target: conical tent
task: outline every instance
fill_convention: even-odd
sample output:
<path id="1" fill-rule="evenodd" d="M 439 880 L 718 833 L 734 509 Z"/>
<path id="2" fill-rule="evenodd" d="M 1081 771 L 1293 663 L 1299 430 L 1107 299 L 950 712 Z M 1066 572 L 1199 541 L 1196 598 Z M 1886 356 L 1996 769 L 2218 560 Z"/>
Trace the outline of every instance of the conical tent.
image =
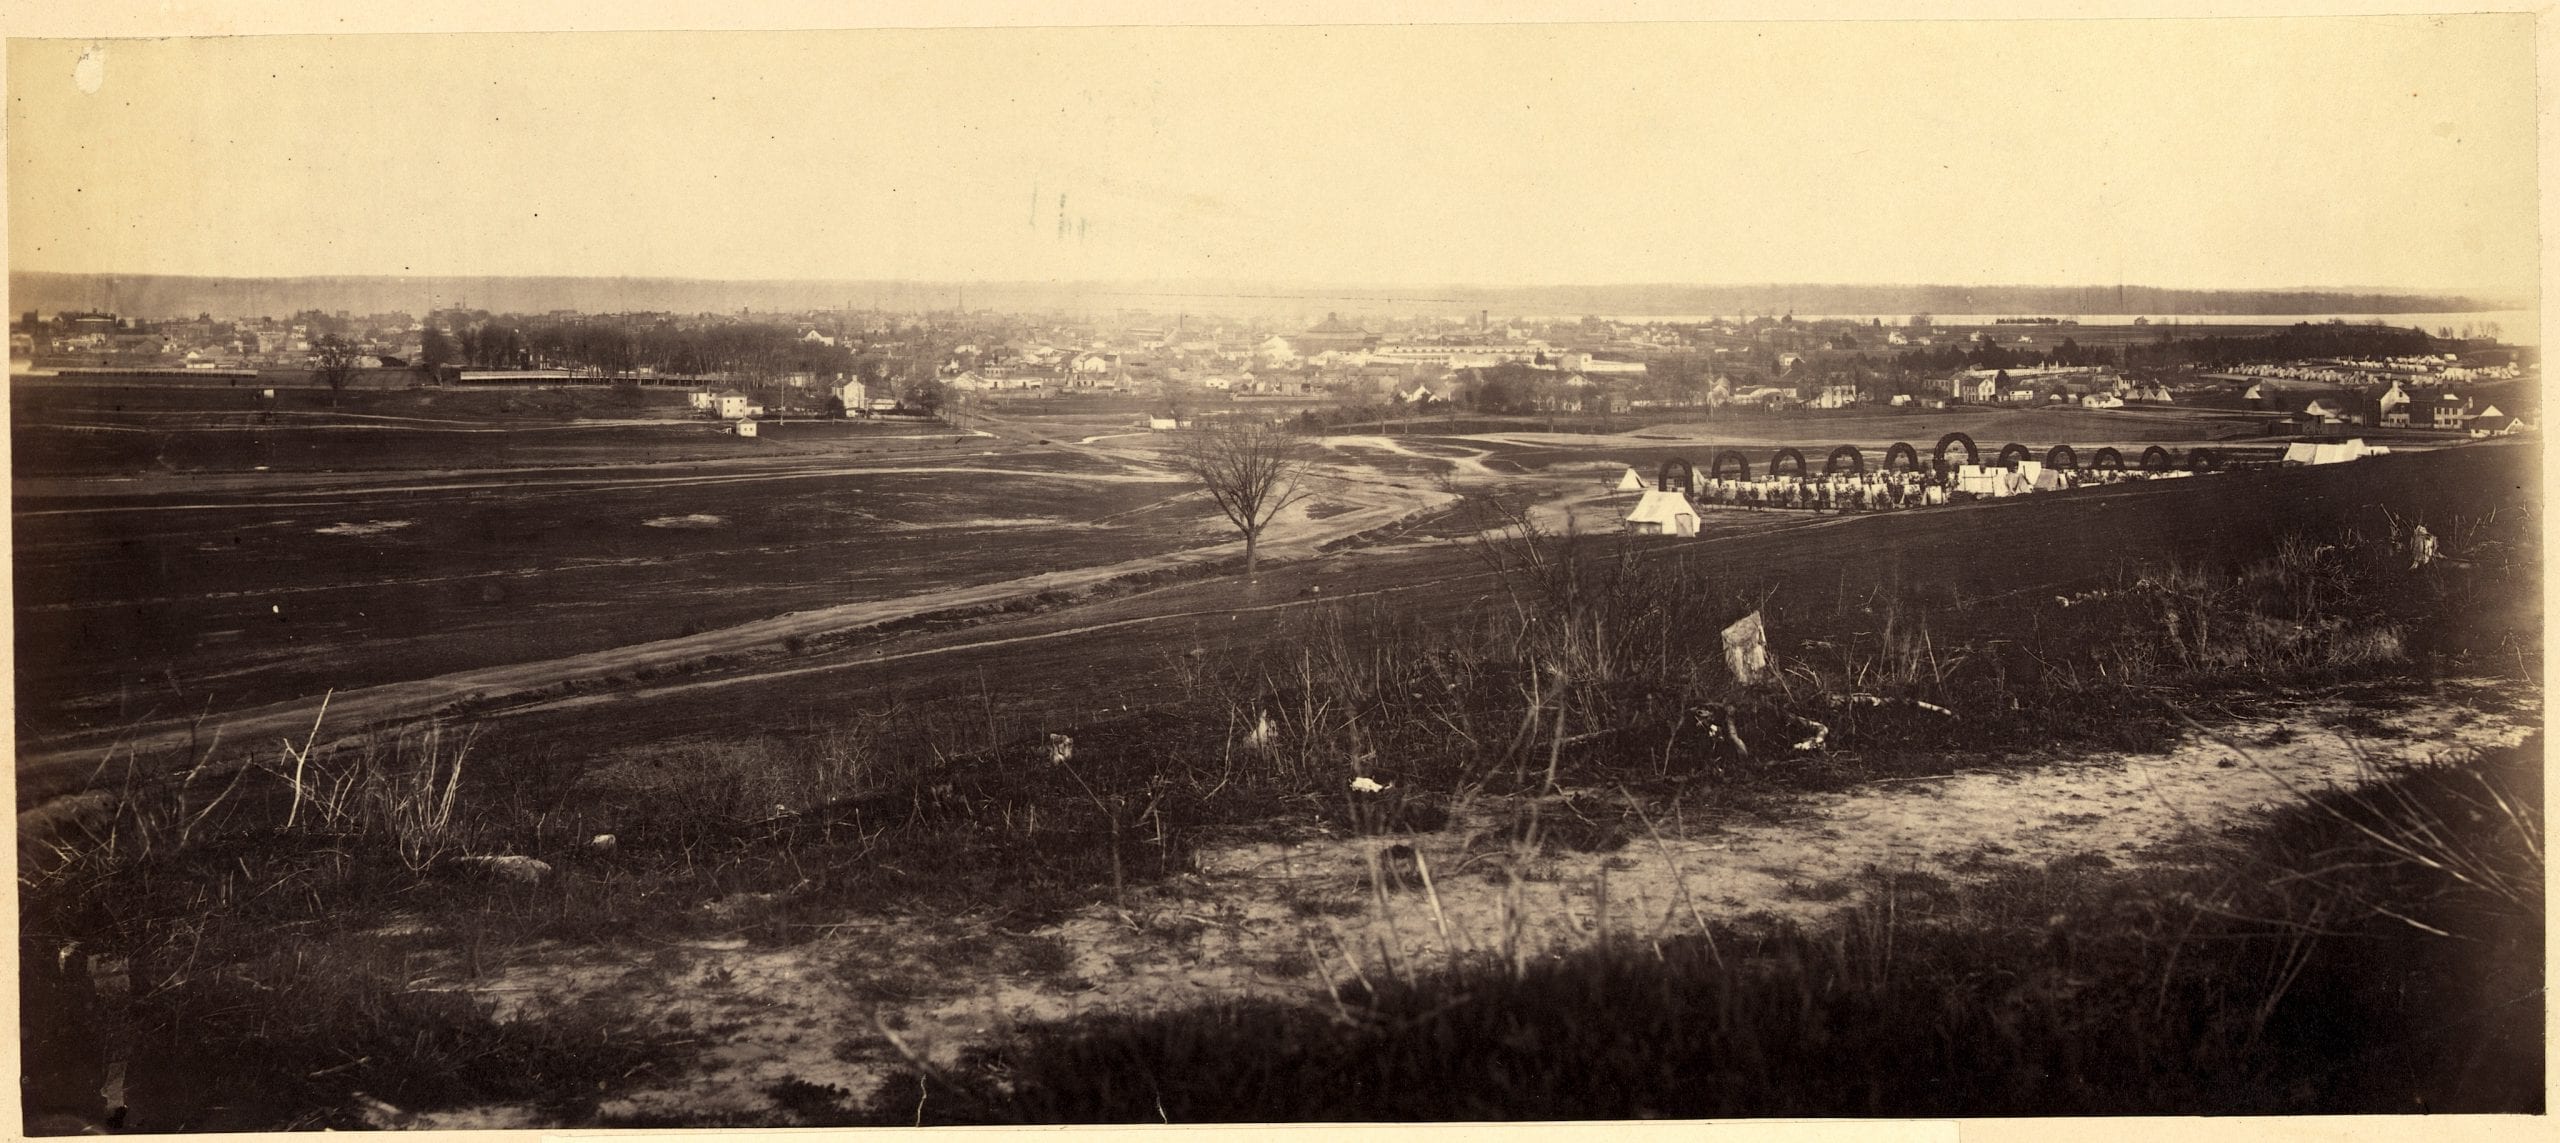
<path id="1" fill-rule="evenodd" d="M 1630 466 L 1626 468 L 1614 489 L 1619 492 L 1639 492 L 1646 489 L 1646 483 L 1634 467 Z"/>
<path id="2" fill-rule="evenodd" d="M 1681 492 L 1654 489 L 1645 491 L 1641 499 L 1625 519 L 1626 528 L 1633 533 L 1687 536 L 1696 536 L 1698 523 L 1696 510 Z"/>

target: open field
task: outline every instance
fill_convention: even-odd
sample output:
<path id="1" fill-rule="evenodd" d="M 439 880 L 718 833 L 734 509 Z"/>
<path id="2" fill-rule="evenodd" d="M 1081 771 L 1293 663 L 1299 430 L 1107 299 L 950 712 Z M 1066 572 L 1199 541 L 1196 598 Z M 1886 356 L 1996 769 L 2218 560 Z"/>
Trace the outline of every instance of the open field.
<path id="1" fill-rule="evenodd" d="M 133 474 L 383 471 L 464 467 L 524 467 L 748 459 L 800 455 L 918 454 L 967 450 L 977 438 L 936 422 L 895 418 L 870 421 L 806 419 L 771 422 L 758 439 L 741 439 L 713 420 L 691 412 L 681 390 L 628 388 L 518 389 L 425 388 L 386 390 L 277 389 L 273 400 L 251 386 L 91 386 L 21 381 L 13 386 L 12 446 L 17 474 L 106 477 Z"/>
<path id="2" fill-rule="evenodd" d="M 368 393 L 364 409 L 290 409 L 330 424 L 290 432 L 312 471 L 250 472 L 224 433 L 202 433 L 229 462 L 202 473 L 137 472 L 117 481 L 83 476 L 83 461 L 20 450 L 13 497 L 20 741 L 182 712 L 222 712 L 296 696 L 685 635 L 794 611 L 1012 580 L 1038 571 L 1106 564 L 1215 541 L 1205 509 L 1160 471 L 1080 454 L 949 449 L 906 465 L 826 452 L 774 455 L 771 442 L 709 437 L 719 458 L 657 464 L 656 442 L 706 436 L 709 426 L 607 422 L 591 427 L 525 420 L 539 393 Z M 19 410 L 22 435 L 41 417 L 204 420 L 194 391 L 136 399 L 97 393 Z M 872 440 L 894 428 L 828 425 L 840 440 Z M 943 430 L 930 441 L 985 440 Z M 582 438 L 553 452 L 537 441 Z"/>
<path id="3" fill-rule="evenodd" d="M 1660 947 L 1677 995 L 1720 995 L 1761 1022 L 1758 969 L 1719 977 L 1709 947 L 1818 968 L 1843 947 L 1910 1003 L 1820 991 L 1840 1035 L 1888 1060 L 1997 1023 L 2081 1046 L 2098 1025 L 2173 1044 L 2178 1020 L 2307 1019 L 2253 968 L 2264 936 L 2216 929 L 2208 908 L 2316 906 L 2227 897 L 2300 845 L 2283 811 L 2310 791 L 2533 750 L 2540 712 L 2534 451 L 2509 443 L 1861 516 L 1707 509 L 1698 541 L 1522 538 L 1517 525 L 1598 532 L 1624 504 L 1599 490 L 1620 464 L 1862 437 L 1729 422 L 1631 433 L 1325 437 L 1317 497 L 1276 524 L 1258 580 L 1221 574 L 1232 533 L 1159 464 L 1163 438 L 987 421 L 965 453 L 918 459 L 793 455 L 685 462 L 154 475 L 111 483 L 19 470 L 20 792 L 26 961 L 132 974 L 120 1048 L 98 1037 L 80 975 L 31 976 L 30 1012 L 48 1023 L 35 1103 L 77 1117 L 99 1061 L 126 1050 L 135 1127 L 741 1125 L 1155 1118 L 1123 1098 L 1200 1044 L 1167 1096 L 1182 1120 L 1287 1115 L 1308 1077 L 1421 1066 L 1388 1031 L 1468 1016 L 1450 993 L 1521 988 L 1520 1018 L 1594 1060 L 1626 1050 L 1533 991 L 1626 974 L 1613 949 Z M 2321 1111 L 2413 1096 L 2440 1110 L 2520 1110 L 2541 1056 L 2509 1030 L 2525 980 L 2416 956 L 2496 1010 L 2497 1038 L 2459 1078 L 2403 1064 L 2382 1087 L 2297 1078 L 2329 1057 L 2235 1040 L 2136 1089 L 1994 1059 L 2011 1086 L 1951 1109 L 1916 1087 L 1821 1093 L 1728 1076 L 1705 1103 L 1613 1078 L 1626 1106 L 1454 1099 L 1434 1114 L 1893 1114 L 2187 1108 L 2224 1075 L 2246 1078 L 2211 1107 Z M 1966 991 L 2057 911 L 2165 918 L 2149 929 L 2090 928 L 2085 1020 L 2049 1026 L 2045 992 Z M 2041 446 L 2127 422 L 2037 419 L 1877 423 L 1925 448 L 1947 427 Z M 1724 674 L 1715 632 L 1748 610 L 1767 621 L 1776 677 L 1747 687 Z M 2395 517 L 2437 529 L 2454 561 L 2421 572 L 2389 546 Z M 2314 978 L 2364 988 L 2349 953 L 2318 951 Z M 1339 1106 L 1352 1119 L 1423 1109 L 1369 1092 Z M 2183 924 L 2208 944 L 2164 961 L 2158 934 Z M 1736 1045 L 1714 1042 L 1684 1067 L 1722 1076 Z M 1287 1080 L 1254 1040 L 1302 1045 Z M 2436 926 L 2477 921 L 2468 903 L 2413 914 Z M 2523 928 L 2464 929 L 2507 957 Z M 1947 1027 L 1879 1021 L 1875 1013 L 1949 1012 Z"/>
<path id="4" fill-rule="evenodd" d="M 1198 504 L 1173 499 L 1182 489 L 1157 477 L 1072 475 L 956 465 L 926 470 L 815 468 L 742 474 L 668 474 L 494 488 L 472 481 L 262 497 L 158 496 L 76 504 L 30 498 L 19 502 L 17 596 L 22 714 L 30 728 L 123 723 L 148 710 L 227 709 L 311 692 L 646 641 L 791 611 L 1008 579 L 1050 569 L 1104 563 L 1211 540 Z"/>

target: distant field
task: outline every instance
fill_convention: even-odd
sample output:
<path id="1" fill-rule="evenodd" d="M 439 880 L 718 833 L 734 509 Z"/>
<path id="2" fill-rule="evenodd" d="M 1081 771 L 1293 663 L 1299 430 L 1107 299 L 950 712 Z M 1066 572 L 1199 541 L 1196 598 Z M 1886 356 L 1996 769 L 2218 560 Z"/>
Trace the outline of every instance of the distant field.
<path id="1" fill-rule="evenodd" d="M 414 386 L 395 388 L 353 388 L 336 394 L 322 387 L 284 385 L 263 377 L 235 384 L 135 382 L 101 383 L 25 378 L 13 379 L 11 397 L 14 419 L 52 422 L 74 413 L 119 412 L 141 415 L 157 412 L 254 412 L 269 408 L 283 412 L 332 413 L 354 416 L 400 416 L 472 420 L 555 420 L 580 417 L 676 416 L 690 407 L 684 389 L 660 387 L 621 389 L 603 385 L 550 388 L 508 387 Z M 262 396 L 271 387 L 276 397 Z"/>
<path id="2" fill-rule="evenodd" d="M 935 465 L 950 472 L 627 470 L 594 480 L 418 481 L 385 488 L 311 486 L 267 492 L 25 498 L 15 502 L 15 608 L 21 734 L 45 734 L 215 703 L 220 709 L 345 687 L 669 637 L 790 611 L 1101 563 L 1216 539 L 1197 502 L 1159 503 L 1184 489 L 1167 481 L 1074 479 L 1063 474 L 1103 467 L 1085 458 L 974 459 L 1009 473 L 970 472 L 967 459 Z"/>
<path id="3" fill-rule="evenodd" d="M 768 423 L 759 439 L 737 438 L 719 422 L 692 413 L 681 392 L 670 390 L 428 388 L 331 393 L 313 389 L 279 389 L 271 400 L 257 387 L 81 386 L 21 383 L 12 393 L 13 474 L 19 477 L 124 473 L 389 470 L 738 459 L 807 453 L 849 455 L 954 449 L 974 440 L 964 431 L 923 419 L 797 420 Z"/>

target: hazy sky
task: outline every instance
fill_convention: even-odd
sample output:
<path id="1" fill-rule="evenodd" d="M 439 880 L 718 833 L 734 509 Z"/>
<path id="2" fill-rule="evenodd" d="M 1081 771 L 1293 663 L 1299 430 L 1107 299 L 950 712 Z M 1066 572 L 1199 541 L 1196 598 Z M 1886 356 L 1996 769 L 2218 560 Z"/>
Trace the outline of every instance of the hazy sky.
<path id="1" fill-rule="evenodd" d="M 2538 276 L 2531 18 L 2514 16 L 2183 21 L 1024 29 L 929 31 L 441 35 L 11 42 L 8 53 L 10 262 L 17 268 L 232 275 L 375 273 L 986 279 L 1205 277 L 1349 283 L 1892 282 L 2455 288 L 2531 296 Z"/>

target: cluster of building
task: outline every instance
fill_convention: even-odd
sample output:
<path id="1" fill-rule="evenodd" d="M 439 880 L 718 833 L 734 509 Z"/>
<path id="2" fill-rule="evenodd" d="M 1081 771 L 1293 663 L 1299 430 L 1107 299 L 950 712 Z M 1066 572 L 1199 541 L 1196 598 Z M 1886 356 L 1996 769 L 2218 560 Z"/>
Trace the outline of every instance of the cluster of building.
<path id="1" fill-rule="evenodd" d="M 942 364 L 940 377 L 956 391 L 1031 394 L 1122 391 L 1168 385 L 1239 396 L 1301 397 L 1335 393 L 1375 395 L 1425 374 L 1467 367 L 1543 360 L 1552 347 L 1511 327 L 1494 328 L 1481 318 L 1475 328 L 1448 332 L 1373 333 L 1332 313 L 1302 331 L 1276 332 L 1245 323 L 1210 323 L 1198 329 L 1182 318 L 1173 327 L 1129 326 L 1058 340 L 1042 335 L 1011 345 L 958 344 Z M 1641 363 L 1625 361 L 1623 368 L 1641 373 Z M 1069 330 L 1039 331 L 1052 336 Z"/>
<path id="2" fill-rule="evenodd" d="M 1967 369 L 1944 378 L 1919 382 L 1919 392 L 1897 394 L 1888 399 L 1889 405 L 1940 408 L 1956 405 L 1999 405 L 2015 407 L 2074 407 L 2092 409 L 2120 409 L 2135 406 L 2169 406 L 2177 403 L 2179 394 L 2163 381 L 2137 378 L 2099 367 L 2038 367 L 2009 370 Z"/>
<path id="3" fill-rule="evenodd" d="M 742 437 L 759 437 L 761 420 L 769 415 L 764 400 L 755 394 L 741 390 L 696 388 L 686 394 L 692 411 L 726 422 L 731 431 Z M 884 390 L 857 377 L 838 377 L 830 380 L 824 387 L 832 411 L 848 417 L 869 417 L 898 410 L 902 406 L 896 398 L 884 395 Z"/>
<path id="4" fill-rule="evenodd" d="M 1391 322 L 1376 333 L 1334 312 L 1301 330 L 1275 332 L 1250 323 L 1215 323 L 1196 328 L 1185 318 L 1171 326 L 1019 330 L 1010 342 L 958 343 L 941 364 L 938 375 L 954 392 L 1030 396 L 1187 390 L 1240 402 L 1337 399 L 1349 402 L 1422 404 L 1458 399 L 1464 372 L 1502 366 L 1526 367 L 1547 374 L 1578 407 L 1612 392 L 1619 408 L 1628 402 L 1619 382 L 1643 380 L 1648 370 L 1640 355 L 1651 343 L 1614 341 L 1627 328 L 1605 325 L 1589 339 L 1566 343 L 1552 338 L 1580 334 L 1581 322 L 1542 329 L 1495 321 L 1486 313 L 1461 321 L 1422 318 Z"/>
<path id="5" fill-rule="evenodd" d="M 2390 384 L 2421 388 L 2453 384 L 2516 380 L 2526 376 L 2525 368 L 2512 362 L 2468 364 L 2449 354 L 2378 358 L 2341 358 L 2294 362 L 2241 365 L 2228 370 L 2229 375 L 2357 387 Z"/>
<path id="6" fill-rule="evenodd" d="M 1497 319 L 1490 315 L 1282 321 L 1126 311 L 1113 315 L 1019 314 L 961 309 L 920 313 L 843 309 L 774 313 L 497 315 L 446 308 L 428 316 L 303 312 L 289 318 L 144 320 L 102 312 L 26 313 L 12 328 L 12 353 L 37 367 L 153 372 L 310 367 L 320 338 L 334 337 L 355 348 L 357 368 L 404 368 L 423 357 L 448 363 L 445 380 L 487 383 L 622 380 L 700 387 L 705 400 L 736 390 L 779 412 L 871 411 L 903 401 L 934 408 L 946 393 L 961 399 L 1133 394 L 1153 399 L 1423 407 L 1485 397 L 1499 378 L 1513 398 L 1480 407 L 1622 413 L 1661 408 L 1838 410 L 1871 403 L 1930 409 L 1961 405 L 2117 409 L 2192 404 L 2263 409 L 2308 426 L 2432 429 L 2492 435 L 2525 427 L 2506 411 L 2464 395 L 2463 388 L 2524 378 L 2530 370 L 2488 354 L 2325 359 L 2238 367 L 2220 374 L 2090 363 L 2052 320 L 1955 331 L 1918 316 L 1902 326 L 1847 318 Z M 1889 346 L 1936 344 L 1934 355 L 1890 354 Z M 2044 344 L 2050 352 L 2012 351 L 2010 343 Z"/>
<path id="7" fill-rule="evenodd" d="M 2267 381 L 2241 382 L 2238 398 L 2253 410 L 2284 413 L 2286 422 L 2299 431 L 2313 431 L 2332 426 L 2353 426 L 2459 432 L 2478 438 L 2514 434 L 2531 426 L 2494 404 L 2480 402 L 2468 394 L 2441 386 L 2413 387 L 2396 379 L 2378 392 L 2286 387 Z"/>
<path id="8" fill-rule="evenodd" d="M 145 319 L 103 311 L 61 311 L 49 317 L 27 310 L 10 326 L 10 355 L 35 367 L 226 370 L 306 366 L 319 339 L 337 335 L 354 347 L 359 368 L 402 367 L 417 358 L 424 325 L 409 313 L 354 314 L 307 311 L 285 318 L 265 317 L 222 320 L 203 313 L 193 318 Z"/>
<path id="9" fill-rule="evenodd" d="M 2480 396 L 2479 387 L 2521 382 L 2529 387 L 2535 368 L 2514 358 L 2468 360 L 2451 353 L 2426 355 L 2321 358 L 2235 366 L 2208 376 L 2227 385 L 2245 408 L 2282 415 L 2295 428 L 2305 432 L 2340 426 L 2460 432 L 2476 438 L 2504 435 L 2530 428 L 2524 419 Z"/>

